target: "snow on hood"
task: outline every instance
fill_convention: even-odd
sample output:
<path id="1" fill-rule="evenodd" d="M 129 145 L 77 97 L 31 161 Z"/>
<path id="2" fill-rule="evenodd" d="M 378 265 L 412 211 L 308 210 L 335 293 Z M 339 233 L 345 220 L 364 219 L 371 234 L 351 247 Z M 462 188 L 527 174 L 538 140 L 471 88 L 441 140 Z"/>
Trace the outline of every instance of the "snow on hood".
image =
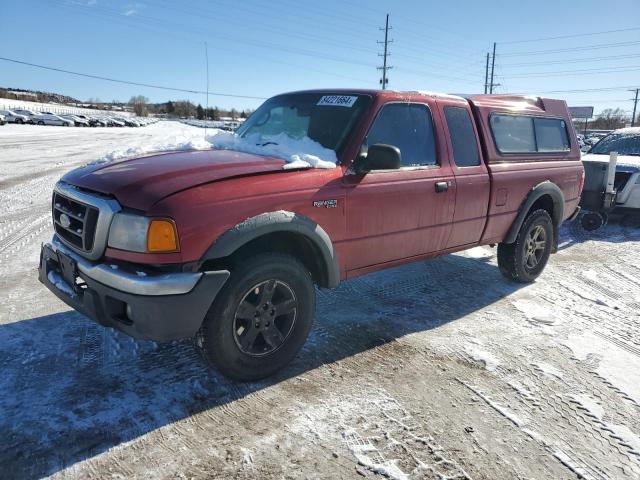
<path id="1" fill-rule="evenodd" d="M 91 164 L 108 162 L 153 153 L 168 151 L 191 150 L 203 150 L 211 148 L 211 144 L 205 140 L 201 130 L 190 127 L 180 128 L 175 128 L 175 123 L 171 122 L 173 125 L 168 126 L 166 135 L 149 138 L 144 134 L 137 138 L 127 139 L 127 145 L 111 151 L 106 154 Z"/>
<path id="2" fill-rule="evenodd" d="M 325 147 L 306 136 L 299 139 L 294 139 L 283 133 L 271 136 L 252 135 L 242 138 L 236 134 L 219 130 L 207 137 L 207 141 L 215 148 L 238 151 L 283 159 L 288 163 L 284 165 L 285 169 L 310 167 L 317 168 L 335 168 L 337 159 L 334 151 Z"/>
<path id="3" fill-rule="evenodd" d="M 233 133 L 212 128 L 212 133 L 204 137 L 202 129 L 184 126 L 186 128 L 172 128 L 167 131 L 167 135 L 157 139 L 150 139 L 142 136 L 138 139 L 131 139 L 128 145 L 109 152 L 91 164 L 97 164 L 159 152 L 167 151 L 219 149 L 236 151 L 278 158 L 288 162 L 282 167 L 286 169 L 307 168 L 317 168 L 330 169 L 336 167 L 337 159 L 334 151 L 326 148 L 308 137 L 294 139 L 283 133 L 278 135 L 270 136 L 264 136 L 254 135 L 242 138 Z"/>
<path id="4" fill-rule="evenodd" d="M 617 166 L 627 166 L 636 168 L 640 168 L 640 156 L 630 155 L 618 155 L 617 162 Z M 581 161 L 602 162 L 609 163 L 609 154 L 596 154 L 588 153 L 581 156 Z"/>

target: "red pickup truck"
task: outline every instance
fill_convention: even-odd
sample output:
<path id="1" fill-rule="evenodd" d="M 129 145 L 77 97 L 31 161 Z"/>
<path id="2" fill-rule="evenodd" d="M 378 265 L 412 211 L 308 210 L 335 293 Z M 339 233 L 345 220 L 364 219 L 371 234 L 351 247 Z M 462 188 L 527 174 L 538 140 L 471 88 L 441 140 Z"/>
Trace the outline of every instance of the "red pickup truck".
<path id="1" fill-rule="evenodd" d="M 165 152 L 117 162 L 88 165 L 67 173 L 55 187 L 52 203 L 54 238 L 42 247 L 39 278 L 60 299 L 97 322 L 139 338 L 164 341 L 194 336 L 208 363 L 234 379 L 253 380 L 270 375 L 291 361 L 306 339 L 314 318 L 315 287 L 334 288 L 342 280 L 394 266 L 479 246 L 497 244 L 498 265 L 508 280 L 531 283 L 542 272 L 551 253 L 557 249 L 559 225 L 577 212 L 584 179 L 578 144 L 565 102 L 537 97 L 482 95 L 466 97 L 430 93 L 358 90 L 321 90 L 283 94 L 267 100 L 238 130 L 237 138 L 262 139 L 248 152 L 214 148 L 202 151 Z M 282 136 L 305 139 L 335 153 L 336 168 L 313 168 L 255 152 Z"/>

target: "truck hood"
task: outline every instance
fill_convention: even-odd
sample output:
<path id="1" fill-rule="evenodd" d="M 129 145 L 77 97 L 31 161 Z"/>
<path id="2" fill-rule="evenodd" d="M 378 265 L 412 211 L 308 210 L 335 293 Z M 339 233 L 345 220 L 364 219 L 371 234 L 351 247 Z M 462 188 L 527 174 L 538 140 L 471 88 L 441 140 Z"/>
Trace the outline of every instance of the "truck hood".
<path id="1" fill-rule="evenodd" d="M 120 204 L 127 207 L 146 211 L 154 204 L 165 197 L 185 189 L 227 178 L 267 172 L 284 172 L 284 160 L 259 155 L 226 150 L 200 150 L 190 151 L 165 152 L 118 161 L 88 164 L 64 175 L 61 180 L 72 185 L 116 197 Z"/>

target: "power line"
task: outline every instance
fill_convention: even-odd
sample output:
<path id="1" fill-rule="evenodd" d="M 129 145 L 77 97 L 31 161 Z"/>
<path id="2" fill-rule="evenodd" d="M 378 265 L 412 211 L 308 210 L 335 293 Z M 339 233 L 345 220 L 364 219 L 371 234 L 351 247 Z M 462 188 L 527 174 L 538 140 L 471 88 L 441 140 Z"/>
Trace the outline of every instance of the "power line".
<path id="1" fill-rule="evenodd" d="M 510 63 L 500 63 L 504 67 L 517 67 L 539 65 L 561 64 L 572 63 L 580 63 L 598 61 L 606 61 L 630 58 L 636 58 L 640 57 L 640 54 L 625 54 L 621 55 L 602 57 L 592 57 L 580 59 L 549 60 L 532 62 Z"/>
<path id="2" fill-rule="evenodd" d="M 536 42 L 541 41 L 562 39 L 583 37 L 586 36 L 601 35 L 605 34 L 616 33 L 640 30 L 640 27 L 633 27 L 631 28 L 611 30 L 595 32 L 563 35 L 546 37 L 542 37 L 531 39 L 520 40 L 510 41 L 505 41 L 499 42 L 502 44 L 514 44 Z"/>
<path id="3" fill-rule="evenodd" d="M 539 72 L 532 72 L 513 74 L 508 75 L 511 78 L 518 78 L 541 77 L 564 76 L 579 75 L 585 73 L 599 74 L 618 73 L 636 71 L 640 70 L 640 66 L 636 65 L 637 66 L 621 67 L 610 69 L 600 69 L 602 68 L 587 69 L 567 70 L 561 71 Z"/>
<path id="4" fill-rule="evenodd" d="M 165 90 L 196 94 L 207 94 L 215 96 L 238 98 L 266 100 L 266 98 L 262 97 L 243 95 L 215 92 L 210 92 L 198 90 L 183 89 L 174 87 L 170 87 L 132 81 L 117 79 L 91 74 L 76 72 L 54 67 L 46 66 L 23 61 L 4 57 L 0 57 L 0 60 L 32 67 L 89 78 L 118 83 L 144 87 Z"/>
<path id="5" fill-rule="evenodd" d="M 536 55 L 554 53 L 558 53 L 574 51 L 581 51 L 608 48 L 620 47 L 640 44 L 640 41 L 631 41 L 629 42 L 620 42 L 604 44 L 595 44 L 586 46 L 574 47 L 559 49 L 543 50 L 529 51 L 505 53 L 501 54 L 502 57 Z"/>
<path id="6" fill-rule="evenodd" d="M 632 89 L 639 88 L 635 86 L 617 86 L 615 87 L 603 87 L 597 88 L 579 89 L 559 90 L 541 91 L 536 93 L 548 94 L 549 93 L 575 93 L 607 91 L 619 91 Z M 526 90 L 524 89 L 516 89 L 519 90 Z"/>

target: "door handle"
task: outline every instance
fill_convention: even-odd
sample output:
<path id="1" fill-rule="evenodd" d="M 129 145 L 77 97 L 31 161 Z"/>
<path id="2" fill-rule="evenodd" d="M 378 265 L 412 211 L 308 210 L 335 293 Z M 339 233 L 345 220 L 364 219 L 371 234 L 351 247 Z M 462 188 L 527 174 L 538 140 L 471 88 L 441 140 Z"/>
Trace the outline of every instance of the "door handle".
<path id="1" fill-rule="evenodd" d="M 447 191 L 449 187 L 449 183 L 445 181 L 443 182 L 436 182 L 435 185 L 435 189 L 436 193 L 439 193 Z"/>

